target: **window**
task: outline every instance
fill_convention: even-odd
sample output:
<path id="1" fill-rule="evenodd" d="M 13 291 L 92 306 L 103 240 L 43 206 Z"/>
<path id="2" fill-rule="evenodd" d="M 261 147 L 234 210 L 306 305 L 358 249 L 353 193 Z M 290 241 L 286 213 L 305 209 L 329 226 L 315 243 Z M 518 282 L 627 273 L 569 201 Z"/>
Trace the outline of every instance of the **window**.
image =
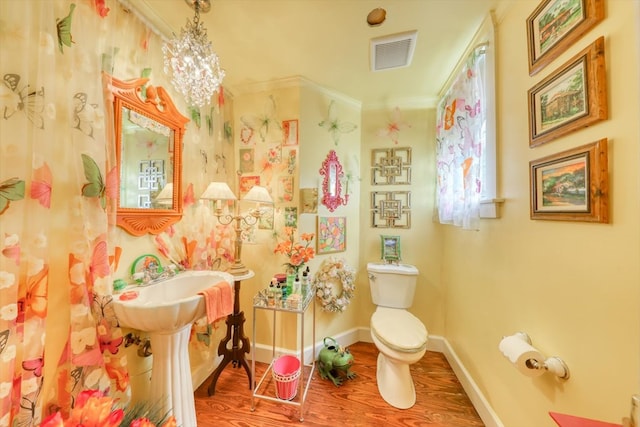
<path id="1" fill-rule="evenodd" d="M 495 111 L 495 80 L 493 20 L 485 21 L 464 56 L 447 83 L 438 103 L 436 117 L 436 163 L 437 177 L 436 202 L 439 222 L 474 230 L 479 229 L 480 218 L 497 218 L 496 179 Z"/>

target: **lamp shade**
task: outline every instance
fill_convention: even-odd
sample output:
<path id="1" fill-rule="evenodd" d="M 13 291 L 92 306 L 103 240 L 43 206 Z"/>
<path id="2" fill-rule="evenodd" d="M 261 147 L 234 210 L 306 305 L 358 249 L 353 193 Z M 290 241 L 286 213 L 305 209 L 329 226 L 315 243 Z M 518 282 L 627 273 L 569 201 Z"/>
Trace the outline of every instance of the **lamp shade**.
<path id="1" fill-rule="evenodd" d="M 236 196 L 225 182 L 211 182 L 206 189 L 202 194 L 200 198 L 210 200 L 237 200 Z"/>
<path id="2" fill-rule="evenodd" d="M 268 191 L 265 187 L 259 186 L 253 186 L 250 190 L 242 199 L 244 201 L 248 201 L 255 202 L 263 204 L 273 204 L 273 201 Z"/>

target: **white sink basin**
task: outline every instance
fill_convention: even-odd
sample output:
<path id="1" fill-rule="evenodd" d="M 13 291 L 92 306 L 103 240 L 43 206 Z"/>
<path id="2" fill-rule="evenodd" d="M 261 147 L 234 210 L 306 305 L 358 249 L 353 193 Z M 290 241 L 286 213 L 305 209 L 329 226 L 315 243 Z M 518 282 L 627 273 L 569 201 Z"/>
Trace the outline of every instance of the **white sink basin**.
<path id="1" fill-rule="evenodd" d="M 233 286 L 234 282 L 233 276 L 225 272 L 211 271 L 187 271 L 165 280 L 145 286 L 138 286 L 129 288 L 122 293 L 114 295 L 113 305 L 119 323 L 123 327 L 149 332 L 168 332 L 175 331 L 205 315 L 205 308 L 204 297 L 197 293 L 212 286 L 221 281 L 225 281 Z"/>
<path id="2" fill-rule="evenodd" d="M 199 292 L 224 280 L 234 287 L 234 277 L 229 273 L 214 271 L 190 271 L 181 273 L 169 279 L 145 286 L 133 287 L 120 294 L 114 295 L 114 309 L 119 322 L 122 327 L 148 332 L 153 356 L 150 390 L 150 395 L 140 398 L 151 402 L 157 402 L 161 405 L 160 412 L 174 415 L 179 427 L 196 427 L 197 425 L 188 347 L 192 322 L 206 314 L 204 298 Z"/>

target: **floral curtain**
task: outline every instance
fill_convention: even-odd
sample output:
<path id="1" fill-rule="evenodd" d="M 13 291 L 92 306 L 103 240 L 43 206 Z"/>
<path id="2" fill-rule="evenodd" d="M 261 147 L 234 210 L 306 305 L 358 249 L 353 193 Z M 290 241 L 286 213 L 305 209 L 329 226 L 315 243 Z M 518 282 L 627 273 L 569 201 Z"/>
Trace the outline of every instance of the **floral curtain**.
<path id="1" fill-rule="evenodd" d="M 135 78 L 156 69 L 152 77 L 161 75 L 162 66 L 157 60 L 161 40 L 114 0 L 24 0 L 20 1 L 0 1 L 0 180 L 0 426 L 35 426 L 46 415 L 57 410 L 68 412 L 79 392 L 85 389 L 107 390 L 123 404 L 128 401 L 129 385 L 126 363 L 121 350 L 122 336 L 111 307 L 112 273 L 117 266 L 120 250 L 115 246 L 114 229 L 115 154 L 105 132 L 107 126 L 101 73 L 105 71 L 126 78 Z"/>
<path id="2" fill-rule="evenodd" d="M 467 229 L 477 230 L 479 226 L 480 206 L 484 175 L 484 159 L 486 143 L 486 126 L 487 108 L 485 92 L 485 56 L 483 48 L 478 48 L 471 53 L 463 67 L 454 78 L 453 83 L 439 102 L 437 109 L 436 139 L 437 183 L 436 201 L 439 221 L 444 224 L 451 224 Z"/>

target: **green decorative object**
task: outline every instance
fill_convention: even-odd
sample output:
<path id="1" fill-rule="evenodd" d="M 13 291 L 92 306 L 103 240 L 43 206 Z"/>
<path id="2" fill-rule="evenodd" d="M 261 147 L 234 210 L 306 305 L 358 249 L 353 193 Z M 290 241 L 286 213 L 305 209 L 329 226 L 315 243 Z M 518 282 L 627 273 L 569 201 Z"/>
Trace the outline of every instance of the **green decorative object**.
<path id="1" fill-rule="evenodd" d="M 396 262 L 401 259 L 400 236 L 381 235 L 381 259 L 387 262 Z"/>
<path id="2" fill-rule="evenodd" d="M 332 337 L 324 337 L 324 348 L 320 350 L 318 361 L 319 372 L 322 379 L 330 379 L 336 386 L 340 386 L 343 382 L 342 373 L 349 379 L 354 379 L 357 375 L 349 369 L 353 366 L 353 357 L 347 348 L 341 347 Z M 328 339 L 332 344 L 327 343 Z"/>

